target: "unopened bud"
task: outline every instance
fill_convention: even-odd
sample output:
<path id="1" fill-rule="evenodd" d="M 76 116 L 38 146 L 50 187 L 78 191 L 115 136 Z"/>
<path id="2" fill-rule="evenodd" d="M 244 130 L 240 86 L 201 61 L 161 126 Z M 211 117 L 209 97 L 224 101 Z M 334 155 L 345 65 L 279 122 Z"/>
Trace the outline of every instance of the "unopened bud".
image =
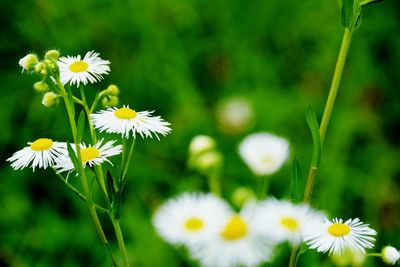
<path id="1" fill-rule="evenodd" d="M 385 246 L 382 250 L 382 258 L 384 262 L 391 265 L 395 265 L 398 260 L 399 262 L 400 257 L 400 253 L 399 252 L 395 247 L 389 246 Z"/>
<path id="2" fill-rule="evenodd" d="M 48 59 L 52 61 L 57 61 L 60 55 L 59 51 L 57 50 L 51 50 L 47 51 L 45 55 L 45 59 Z"/>
<path id="3" fill-rule="evenodd" d="M 58 99 L 59 95 L 58 95 L 53 92 L 49 92 L 45 93 L 42 100 L 42 104 L 45 106 L 50 108 L 55 106 L 58 102 Z"/>
<path id="4" fill-rule="evenodd" d="M 35 90 L 39 93 L 44 93 L 48 91 L 49 91 L 49 86 L 47 85 L 48 84 L 42 81 L 38 81 L 40 82 L 36 82 L 33 86 Z"/>
<path id="5" fill-rule="evenodd" d="M 106 107 L 114 107 L 118 105 L 119 100 L 117 96 L 105 96 L 102 101 L 103 106 Z"/>
<path id="6" fill-rule="evenodd" d="M 39 74 L 44 70 L 46 70 L 46 67 L 44 63 L 42 62 L 37 63 L 34 67 L 34 71 L 38 74 Z"/>
<path id="7" fill-rule="evenodd" d="M 189 153 L 191 157 L 195 157 L 205 152 L 213 150 L 216 148 L 216 143 L 214 139 L 208 136 L 204 135 L 198 135 L 193 138 L 189 146 Z"/>
<path id="8" fill-rule="evenodd" d="M 110 85 L 109 85 L 107 89 L 105 90 L 107 90 L 107 94 L 113 96 L 118 96 L 119 94 L 119 90 L 117 86 L 112 84 Z"/>
<path id="9" fill-rule="evenodd" d="M 218 167 L 222 164 L 222 156 L 219 152 L 215 151 L 211 151 L 202 154 L 192 159 L 192 166 L 195 168 L 200 172 L 206 173 Z"/>
<path id="10" fill-rule="evenodd" d="M 35 66 L 38 62 L 39 61 L 37 55 L 33 54 L 29 54 L 19 60 L 19 65 L 24 69 L 22 70 L 30 71 L 34 70 Z"/>
<path id="11" fill-rule="evenodd" d="M 247 187 L 238 187 L 233 193 L 231 198 L 233 203 L 235 206 L 240 208 L 245 203 L 250 200 L 254 200 L 256 199 L 255 194 L 253 190 Z"/>
<path id="12" fill-rule="evenodd" d="M 49 59 L 46 59 L 43 61 L 45 65 L 47 68 L 52 70 L 55 71 L 57 67 L 55 63 L 53 63 L 53 61 Z"/>

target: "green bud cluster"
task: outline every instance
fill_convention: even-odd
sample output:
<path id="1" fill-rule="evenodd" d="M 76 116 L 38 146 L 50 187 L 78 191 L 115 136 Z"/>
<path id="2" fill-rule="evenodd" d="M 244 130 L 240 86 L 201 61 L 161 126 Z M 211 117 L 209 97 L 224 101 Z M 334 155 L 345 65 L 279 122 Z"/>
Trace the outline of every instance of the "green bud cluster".
<path id="1" fill-rule="evenodd" d="M 200 135 L 193 138 L 189 146 L 189 152 L 188 165 L 192 168 L 200 172 L 201 173 L 206 174 L 220 167 L 223 161 L 222 154 L 218 151 L 216 147 L 216 143 L 214 139 L 208 136 Z"/>

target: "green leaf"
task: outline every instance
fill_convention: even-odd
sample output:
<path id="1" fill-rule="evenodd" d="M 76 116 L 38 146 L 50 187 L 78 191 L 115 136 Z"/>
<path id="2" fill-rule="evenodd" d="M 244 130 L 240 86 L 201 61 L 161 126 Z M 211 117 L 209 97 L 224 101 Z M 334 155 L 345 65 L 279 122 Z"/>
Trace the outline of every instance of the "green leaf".
<path id="1" fill-rule="evenodd" d="M 302 169 L 299 161 L 298 158 L 295 158 L 292 165 L 291 178 L 291 194 L 292 202 L 294 203 L 298 203 L 301 199 L 301 194 L 303 190 L 303 180 Z"/>
<path id="2" fill-rule="evenodd" d="M 113 178 L 110 172 L 108 170 L 106 176 L 107 182 L 107 192 L 109 197 L 110 203 L 113 203 L 115 199 L 115 195 L 116 193 L 115 189 L 114 182 Z"/>
<path id="3" fill-rule="evenodd" d="M 117 221 L 120 218 L 121 214 L 121 210 L 122 196 L 122 191 L 118 191 L 120 192 L 116 192 L 115 199 L 112 206 L 113 206 L 113 209 L 112 209 L 114 217 Z"/>
<path id="4" fill-rule="evenodd" d="M 311 107 L 309 106 L 307 109 L 306 120 L 311 132 L 313 141 L 313 149 L 312 162 L 312 166 L 318 167 L 320 162 L 322 145 L 321 144 L 321 139 L 319 129 L 319 124 L 315 113 Z"/>
<path id="5" fill-rule="evenodd" d="M 382 0 L 363 0 L 365 1 L 361 1 L 360 5 L 363 6 L 364 6 L 377 3 L 382 2 L 384 1 Z"/>
<path id="6" fill-rule="evenodd" d="M 341 7 L 341 22 L 344 27 L 351 29 L 353 25 L 354 19 L 353 6 L 354 8 L 354 0 L 342 0 Z"/>
<path id="7" fill-rule="evenodd" d="M 81 143 L 83 137 L 85 124 L 85 115 L 84 111 L 81 111 L 78 119 L 77 130 L 77 142 L 80 143 Z"/>
<path id="8" fill-rule="evenodd" d="M 70 157 L 76 171 L 78 172 L 79 168 L 79 162 L 75 152 L 72 147 L 70 143 L 67 142 L 67 145 L 68 153 Z"/>
<path id="9" fill-rule="evenodd" d="M 73 116 L 75 117 L 75 108 L 73 100 L 73 96 L 71 88 L 69 87 L 67 90 L 68 95 L 68 99 L 71 106 Z"/>

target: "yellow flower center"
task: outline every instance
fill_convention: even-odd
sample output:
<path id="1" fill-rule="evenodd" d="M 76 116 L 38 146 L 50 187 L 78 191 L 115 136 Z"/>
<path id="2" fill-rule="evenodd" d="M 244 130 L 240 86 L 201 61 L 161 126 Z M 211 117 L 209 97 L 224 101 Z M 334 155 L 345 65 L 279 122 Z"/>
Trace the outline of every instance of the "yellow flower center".
<path id="1" fill-rule="evenodd" d="M 100 152 L 97 148 L 93 147 L 88 147 L 86 148 L 81 149 L 80 154 L 81 152 L 81 158 L 83 163 L 87 163 L 86 162 L 94 159 L 100 156 Z"/>
<path id="2" fill-rule="evenodd" d="M 194 217 L 189 219 L 185 222 L 185 229 L 189 231 L 197 231 L 202 229 L 204 225 L 203 221 L 200 218 Z"/>
<path id="3" fill-rule="evenodd" d="M 344 236 L 350 233 L 350 227 L 345 224 L 341 223 L 335 223 L 330 226 L 329 225 L 328 231 L 330 234 L 336 237 L 339 237 Z"/>
<path id="4" fill-rule="evenodd" d="M 53 141 L 51 139 L 45 138 L 40 138 L 33 142 L 32 142 L 30 146 L 32 150 L 38 151 L 42 151 L 47 150 L 51 148 L 53 144 Z"/>
<path id="5" fill-rule="evenodd" d="M 231 241 L 239 239 L 247 235 L 248 231 L 248 227 L 245 221 L 238 215 L 233 215 L 223 229 L 220 234 L 225 239 Z"/>
<path id="6" fill-rule="evenodd" d="M 69 66 L 69 70 L 76 73 L 83 72 L 87 70 L 89 66 L 89 64 L 83 61 L 77 61 L 73 63 Z"/>
<path id="7" fill-rule="evenodd" d="M 294 232 L 294 231 L 298 230 L 299 225 L 298 224 L 297 220 L 291 217 L 283 217 L 280 222 L 282 226 L 283 226 L 290 231 Z"/>
<path id="8" fill-rule="evenodd" d="M 124 119 L 132 119 L 136 117 L 136 112 L 133 110 L 129 108 L 120 108 L 114 112 L 114 114 L 117 118 Z"/>

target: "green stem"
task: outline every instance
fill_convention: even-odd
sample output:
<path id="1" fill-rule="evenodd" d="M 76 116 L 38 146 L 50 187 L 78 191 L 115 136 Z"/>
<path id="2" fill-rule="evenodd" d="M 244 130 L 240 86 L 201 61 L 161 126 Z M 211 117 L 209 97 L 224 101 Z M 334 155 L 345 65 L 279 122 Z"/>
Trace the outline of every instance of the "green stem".
<path id="1" fill-rule="evenodd" d="M 258 182 L 257 195 L 257 199 L 260 200 L 264 199 L 266 196 L 266 194 L 268 186 L 268 177 L 265 175 L 261 177 L 258 177 L 259 181 Z"/>
<path id="2" fill-rule="evenodd" d="M 75 121 L 73 107 L 72 108 L 73 103 L 70 103 L 67 93 L 59 78 L 60 77 L 56 77 L 56 82 L 59 88 L 65 104 L 69 120 L 74 141 L 79 164 L 79 170 L 77 170 L 81 178 L 82 186 L 87 203 L 93 223 L 102 243 L 105 245 L 111 256 L 114 266 L 118 266 L 118 265 L 105 235 L 96 211 L 96 208 L 90 197 L 90 193 L 89 184 L 85 172 L 83 168 L 81 157 L 80 148 L 79 144 L 77 142 L 77 127 Z"/>
<path id="3" fill-rule="evenodd" d="M 123 181 L 126 175 L 129 168 L 129 166 L 133 152 L 135 145 L 136 140 L 137 139 L 133 138 L 128 156 L 128 157 L 125 163 L 123 172 L 121 180 Z M 125 147 L 124 148 L 125 150 Z"/>
<path id="4" fill-rule="evenodd" d="M 120 250 L 122 254 L 123 263 L 124 267 L 129 267 L 129 261 L 122 233 L 121 228 L 119 222 L 119 220 L 114 218 L 111 216 L 110 216 L 115 232 Z"/>
<path id="5" fill-rule="evenodd" d="M 215 196 L 219 196 L 221 195 L 220 178 L 220 168 L 219 166 L 209 172 L 208 177 L 208 181 L 210 190 Z"/>
<path id="6" fill-rule="evenodd" d="M 353 30 L 345 28 L 340 50 L 337 61 L 331 85 L 322 118 L 319 130 L 321 139 L 321 146 L 322 148 L 325 140 L 326 133 L 330 120 L 338 91 L 343 71 L 349 48 L 353 33 Z M 309 171 L 306 185 L 305 189 L 303 202 L 308 204 L 310 202 L 313 190 L 315 177 L 316 177 L 318 168 L 316 165 L 311 165 Z M 296 260 L 298 251 L 298 247 L 293 247 L 291 255 L 291 259 L 289 263 L 289 267 L 296 267 Z"/>
<path id="7" fill-rule="evenodd" d="M 381 257 L 384 255 L 381 253 L 367 253 L 366 256 L 369 257 Z"/>
<path id="8" fill-rule="evenodd" d="M 329 93 L 325 107 L 320 126 L 321 145 L 323 144 L 331 116 L 335 101 L 338 91 L 345 63 L 348 51 L 352 37 L 353 31 L 347 28 L 345 29 L 341 46 L 332 81 Z"/>

